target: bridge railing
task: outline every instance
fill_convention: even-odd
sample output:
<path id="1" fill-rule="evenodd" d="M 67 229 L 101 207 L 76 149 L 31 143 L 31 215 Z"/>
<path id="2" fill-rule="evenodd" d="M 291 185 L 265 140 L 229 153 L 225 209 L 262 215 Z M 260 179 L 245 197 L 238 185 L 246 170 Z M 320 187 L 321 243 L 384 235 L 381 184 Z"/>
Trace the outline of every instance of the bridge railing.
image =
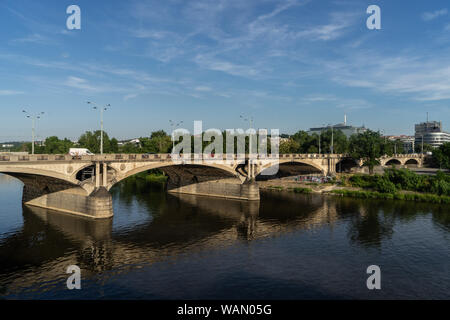
<path id="1" fill-rule="evenodd" d="M 0 163 L 5 162 L 28 162 L 51 161 L 124 161 L 167 161 L 172 159 L 171 154 L 120 154 L 88 155 L 75 157 L 67 154 L 42 154 L 34 155 L 14 154 L 8 155 L 0 155 Z M 285 154 L 275 155 L 269 154 L 267 155 L 257 155 L 256 158 L 261 160 L 274 159 L 328 159 L 326 158 L 342 159 L 350 156 L 349 155 L 341 154 Z M 422 158 L 426 155 L 420 154 L 397 154 L 390 156 L 383 156 L 382 159 L 391 158 Z M 248 155 L 240 154 L 234 154 L 231 156 L 223 154 L 223 160 L 240 160 L 248 158 Z M 196 160 L 201 159 L 201 155 L 194 154 L 190 154 L 190 157 L 182 159 L 180 160 Z M 217 160 L 216 158 L 208 160 Z"/>

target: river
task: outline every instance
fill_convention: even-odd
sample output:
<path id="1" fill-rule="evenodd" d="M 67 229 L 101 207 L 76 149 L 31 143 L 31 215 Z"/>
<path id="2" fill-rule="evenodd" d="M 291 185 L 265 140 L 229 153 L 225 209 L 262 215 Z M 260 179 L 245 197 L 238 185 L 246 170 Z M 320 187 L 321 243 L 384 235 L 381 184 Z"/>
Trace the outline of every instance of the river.
<path id="1" fill-rule="evenodd" d="M 5 175 L 0 175 L 0 298 L 9 299 L 450 299 L 450 211 L 448 206 L 398 201 L 365 200 L 274 192 L 263 192 L 260 203 L 191 196 L 177 196 L 165 193 L 160 187 L 133 180 L 122 182 L 112 190 L 115 216 L 111 219 L 95 221 L 38 208 L 21 205 L 22 183 Z M 74 264 L 81 268 L 81 290 L 68 290 L 66 268 Z M 367 267 L 371 265 L 379 265 L 381 273 L 381 290 L 368 290 L 366 283 L 368 276 Z"/>

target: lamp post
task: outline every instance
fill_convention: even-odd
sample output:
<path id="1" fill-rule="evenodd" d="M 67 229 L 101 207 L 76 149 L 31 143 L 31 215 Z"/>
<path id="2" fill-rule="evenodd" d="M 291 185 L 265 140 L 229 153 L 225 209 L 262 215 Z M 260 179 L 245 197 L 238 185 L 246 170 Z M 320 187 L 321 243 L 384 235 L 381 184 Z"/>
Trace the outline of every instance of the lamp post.
<path id="1" fill-rule="evenodd" d="M 319 131 L 319 155 L 321 155 L 321 132 L 323 131 Z"/>
<path id="2" fill-rule="evenodd" d="M 322 130 L 320 130 L 319 133 L 319 155 L 321 155 L 321 138 Z M 322 124 L 322 128 L 325 127 L 325 124 Z"/>
<path id="3" fill-rule="evenodd" d="M 333 154 L 334 154 L 334 129 L 333 131 L 334 125 L 328 124 L 329 125 L 326 127 L 331 127 L 331 134 L 332 132 L 331 140 L 330 153 Z"/>
<path id="4" fill-rule="evenodd" d="M 25 110 L 21 111 L 26 114 L 26 117 L 32 120 L 32 155 L 34 155 L 35 151 L 35 130 L 36 120 L 40 119 L 44 112 L 40 112 L 37 114 L 32 115 Z"/>
<path id="5" fill-rule="evenodd" d="M 103 154 L 103 112 L 107 110 L 107 107 L 110 107 L 110 104 L 108 104 L 103 107 L 99 107 L 96 103 L 89 101 L 86 103 L 93 105 L 93 109 L 98 110 L 100 110 L 100 117 L 101 129 L 101 133 L 100 152 L 102 156 Z"/>
<path id="6" fill-rule="evenodd" d="M 172 151 L 174 148 L 174 131 L 177 127 L 183 123 L 183 121 L 181 121 L 177 123 L 173 122 L 175 121 L 169 120 L 170 125 L 172 128 L 172 138 L 173 146 Z"/>
<path id="7" fill-rule="evenodd" d="M 422 139 L 421 144 L 421 149 L 422 153 L 421 151 L 422 155 L 424 151 L 424 147 L 423 134 L 421 136 Z"/>
<path id="8" fill-rule="evenodd" d="M 252 164 L 251 153 L 252 155 L 252 137 L 250 133 L 249 138 L 249 178 L 251 179 L 253 175 L 252 172 L 253 171 Z M 249 127 L 250 131 L 252 130 L 253 122 L 253 117 L 250 117 L 246 118 L 242 115 L 240 115 L 240 118 L 244 120 L 249 122 Z"/>
<path id="9" fill-rule="evenodd" d="M 386 145 L 387 139 L 387 138 L 385 134 L 385 130 L 383 128 L 381 131 L 382 135 L 383 133 L 385 143 Z"/>

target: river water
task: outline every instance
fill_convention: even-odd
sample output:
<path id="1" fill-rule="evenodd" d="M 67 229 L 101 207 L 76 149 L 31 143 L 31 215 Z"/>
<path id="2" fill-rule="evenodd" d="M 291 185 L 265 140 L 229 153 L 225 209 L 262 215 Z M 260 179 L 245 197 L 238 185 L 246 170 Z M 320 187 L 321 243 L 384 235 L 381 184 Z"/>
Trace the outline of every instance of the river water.
<path id="1" fill-rule="evenodd" d="M 450 211 L 448 206 L 444 206 L 397 201 L 364 200 L 273 192 L 263 193 L 260 204 L 192 196 L 176 196 L 165 193 L 161 188 L 132 180 L 123 182 L 112 190 L 115 215 L 113 219 L 94 221 L 42 209 L 21 206 L 22 185 L 19 181 L 0 174 L 0 298 L 13 299 L 450 299 Z M 74 264 L 81 268 L 81 290 L 68 290 L 66 268 Z M 371 265 L 378 265 L 381 271 L 381 290 L 368 290 L 366 283 L 368 276 L 367 267 Z"/>

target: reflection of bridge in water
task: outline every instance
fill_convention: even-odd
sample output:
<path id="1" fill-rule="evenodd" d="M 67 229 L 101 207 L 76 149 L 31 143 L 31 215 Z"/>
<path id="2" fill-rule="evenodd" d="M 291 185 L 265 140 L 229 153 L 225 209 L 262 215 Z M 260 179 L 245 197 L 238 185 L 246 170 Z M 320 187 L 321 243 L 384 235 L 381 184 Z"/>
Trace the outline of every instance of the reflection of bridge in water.
<path id="1" fill-rule="evenodd" d="M 238 242 L 249 241 L 312 228 L 333 222 L 337 213 L 320 197 L 311 197 L 300 212 L 271 212 L 272 208 L 262 209 L 259 202 L 236 201 L 187 195 L 168 195 L 172 204 L 152 219 L 127 231 L 113 231 L 112 219 L 93 220 L 36 207 L 24 207 L 24 225 L 21 231 L 13 236 L 2 240 L 0 244 L 0 257 L 2 273 L 0 279 L 2 283 L 9 282 L 10 273 L 21 273 L 7 286 L 11 288 L 26 288 L 32 286 L 36 278 L 46 281 L 65 281 L 66 277 L 65 271 L 68 265 L 77 264 L 82 270 L 85 277 L 108 271 L 121 272 L 160 261 L 176 259 L 186 253 L 192 253 L 226 247 Z M 22 265 L 23 256 L 29 260 L 26 267 L 21 270 L 16 269 Z M 53 250 L 46 250 L 49 245 Z"/>
<path id="2" fill-rule="evenodd" d="M 24 207 L 22 228 L 13 234 L 0 239 L 0 281 L 3 285 L 0 290 L 5 296 L 34 286 L 37 278 L 42 283 L 47 283 L 48 287 L 63 287 L 67 278 L 65 271 L 67 266 L 75 264 L 81 267 L 84 280 L 100 274 L 103 280 L 155 263 L 183 259 L 186 255 L 217 250 L 270 237 L 278 237 L 284 234 L 329 228 L 338 230 L 352 242 L 358 245 L 380 247 L 383 240 L 392 236 L 396 219 L 410 220 L 422 212 L 432 212 L 434 222 L 450 231 L 447 211 L 445 207 L 406 202 L 384 202 L 365 200 L 346 199 L 278 192 L 263 192 L 261 203 L 182 195 L 169 195 L 158 204 L 158 208 L 152 208 L 153 214 L 130 227 L 113 228 L 113 219 L 94 220 L 35 207 Z M 345 221 L 345 230 L 335 227 L 338 221 Z M 145 208 L 145 203 L 139 202 L 139 206 Z M 122 210 L 117 218 L 126 213 Z"/>

